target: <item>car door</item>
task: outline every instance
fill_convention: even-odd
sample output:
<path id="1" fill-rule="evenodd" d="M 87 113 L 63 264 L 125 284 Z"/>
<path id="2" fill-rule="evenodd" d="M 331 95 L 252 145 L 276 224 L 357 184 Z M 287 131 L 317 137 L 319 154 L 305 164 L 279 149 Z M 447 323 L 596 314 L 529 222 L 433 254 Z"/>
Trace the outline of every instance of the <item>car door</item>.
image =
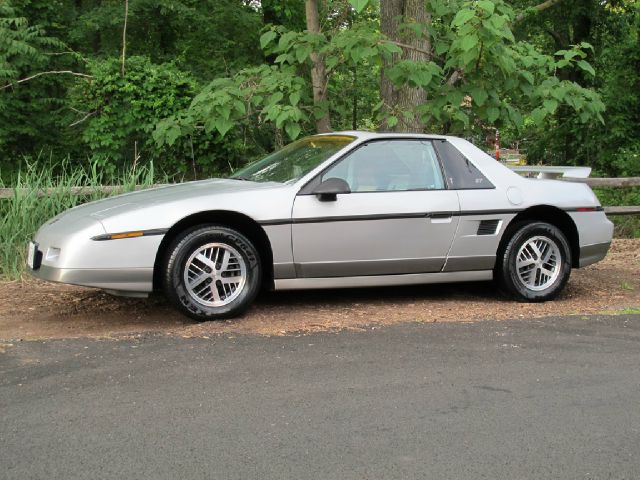
<path id="1" fill-rule="evenodd" d="M 300 278 L 336 277 L 437 272 L 443 267 L 457 227 L 459 206 L 457 194 L 446 188 L 438 158 L 430 140 L 388 139 L 373 141 L 358 147 L 320 174 L 311 184 L 318 184 L 329 178 L 340 178 L 349 185 L 351 192 L 334 196 L 330 201 L 312 193 L 313 188 L 303 188 L 294 200 L 293 211 L 292 242 L 296 276 Z"/>

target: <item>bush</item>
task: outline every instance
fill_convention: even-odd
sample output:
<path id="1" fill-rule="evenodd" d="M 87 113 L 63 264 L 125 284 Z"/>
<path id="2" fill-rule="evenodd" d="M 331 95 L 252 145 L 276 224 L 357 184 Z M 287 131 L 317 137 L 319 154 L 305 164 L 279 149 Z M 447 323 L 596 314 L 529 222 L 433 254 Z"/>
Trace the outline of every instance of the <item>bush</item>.
<path id="1" fill-rule="evenodd" d="M 185 172 L 191 157 L 192 139 L 187 138 L 170 148 L 157 148 L 150 135 L 158 121 L 188 106 L 191 101 L 197 84 L 191 75 L 178 69 L 172 64 L 155 65 L 146 57 L 135 56 L 127 59 L 125 76 L 121 75 L 119 59 L 92 60 L 89 69 L 93 79 L 77 84 L 72 96 L 78 111 L 87 113 L 80 113 L 76 128 L 80 129 L 82 138 L 90 151 L 90 156 L 98 162 L 100 166 L 110 172 L 131 166 L 137 156 L 143 161 L 151 161 L 164 170 L 174 172 Z"/>

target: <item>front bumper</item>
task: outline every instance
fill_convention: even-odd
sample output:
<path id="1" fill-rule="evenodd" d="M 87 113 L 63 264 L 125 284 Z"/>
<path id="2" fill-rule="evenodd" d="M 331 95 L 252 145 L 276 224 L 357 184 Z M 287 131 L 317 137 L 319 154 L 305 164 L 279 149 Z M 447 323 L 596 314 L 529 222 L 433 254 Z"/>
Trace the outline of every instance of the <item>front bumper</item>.
<path id="1" fill-rule="evenodd" d="M 38 269 L 28 271 L 35 277 L 47 281 L 105 289 L 111 293 L 123 295 L 145 295 L 153 290 L 153 268 L 130 268 L 108 269 L 87 269 L 57 268 L 42 264 Z"/>

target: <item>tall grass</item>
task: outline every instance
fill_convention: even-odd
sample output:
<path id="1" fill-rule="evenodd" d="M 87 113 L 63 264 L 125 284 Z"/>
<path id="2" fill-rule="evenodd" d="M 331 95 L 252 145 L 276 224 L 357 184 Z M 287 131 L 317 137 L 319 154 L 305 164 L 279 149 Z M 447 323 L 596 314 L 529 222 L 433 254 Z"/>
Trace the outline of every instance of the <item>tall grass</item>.
<path id="1" fill-rule="evenodd" d="M 166 178 L 159 178 L 151 165 L 112 174 L 102 173 L 98 163 L 91 163 L 86 166 L 70 166 L 68 161 L 56 164 L 37 162 L 26 166 L 16 173 L 11 181 L 5 183 L 0 177 L 0 188 L 15 188 L 12 198 L 0 199 L 0 279 L 13 280 L 22 278 L 25 273 L 26 245 L 34 236 L 39 227 L 50 218 L 76 205 L 109 196 L 109 194 L 99 192 L 79 195 L 72 193 L 72 189 L 78 187 L 98 187 L 102 185 L 117 185 L 122 186 L 121 192 L 132 191 L 137 184 L 144 187 L 159 183 L 166 183 Z"/>

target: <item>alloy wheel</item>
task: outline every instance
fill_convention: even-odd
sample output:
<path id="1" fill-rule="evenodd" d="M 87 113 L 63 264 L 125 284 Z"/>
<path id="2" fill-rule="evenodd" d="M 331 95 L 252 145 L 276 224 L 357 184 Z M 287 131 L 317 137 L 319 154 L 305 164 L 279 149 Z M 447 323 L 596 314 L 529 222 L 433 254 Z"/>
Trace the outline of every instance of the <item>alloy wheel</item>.
<path id="1" fill-rule="evenodd" d="M 561 271 L 562 265 L 562 258 L 560 250 L 556 242 L 545 236 L 535 236 L 528 239 L 520 248 L 517 254 L 516 261 L 516 268 L 518 277 L 524 286 L 533 291 L 541 291 L 547 289 L 555 283 Z"/>
<path id="2" fill-rule="evenodd" d="M 187 291 L 191 297 L 199 303 L 211 307 L 219 307 L 227 305 L 240 295 L 247 281 L 247 268 L 244 258 L 234 247 L 221 243 L 208 243 L 195 250 L 187 260 L 184 272 L 184 283 Z"/>

